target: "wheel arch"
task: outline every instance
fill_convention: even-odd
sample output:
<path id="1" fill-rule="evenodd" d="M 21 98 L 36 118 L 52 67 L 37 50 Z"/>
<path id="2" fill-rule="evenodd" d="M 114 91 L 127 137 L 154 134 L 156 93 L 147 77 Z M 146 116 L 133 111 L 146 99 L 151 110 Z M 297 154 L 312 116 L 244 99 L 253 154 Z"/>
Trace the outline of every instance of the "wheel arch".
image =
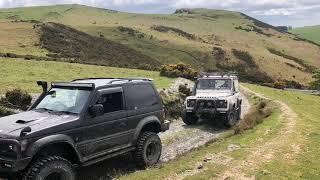
<path id="1" fill-rule="evenodd" d="M 74 142 L 69 136 L 63 135 L 53 135 L 38 140 L 31 145 L 27 150 L 26 154 L 34 159 L 42 155 L 46 154 L 51 155 L 55 155 L 60 156 L 66 159 L 75 164 L 79 164 L 82 162 L 82 158 L 79 152 L 76 150 Z"/>
<path id="2" fill-rule="evenodd" d="M 142 119 L 139 123 L 134 134 L 134 136 L 133 140 L 134 144 L 136 143 L 138 138 L 141 133 L 141 132 L 148 131 L 157 133 L 161 132 L 161 123 L 158 117 L 154 116 L 149 116 L 149 117 Z"/>

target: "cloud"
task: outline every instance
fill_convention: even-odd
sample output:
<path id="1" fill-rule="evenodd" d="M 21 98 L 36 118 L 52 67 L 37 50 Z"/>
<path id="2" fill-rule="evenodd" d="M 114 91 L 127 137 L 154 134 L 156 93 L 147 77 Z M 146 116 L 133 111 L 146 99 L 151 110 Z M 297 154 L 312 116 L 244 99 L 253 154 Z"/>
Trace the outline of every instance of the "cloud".
<path id="1" fill-rule="evenodd" d="M 239 4 L 240 2 L 240 0 L 223 0 L 225 1 L 217 0 L 210 0 L 212 1 L 206 0 L 177 0 L 176 2 L 171 5 L 174 7 L 180 8 L 184 7 L 188 7 L 192 8 L 199 7 L 231 7 L 236 4 Z"/>
<path id="2" fill-rule="evenodd" d="M 223 9 L 240 11 L 275 25 L 279 25 L 287 22 L 297 26 L 303 25 L 302 19 L 305 19 L 305 25 L 320 24 L 319 12 L 320 6 L 319 0 L 0 0 L 0 8 L 6 8 L 24 6 L 52 5 L 55 4 L 80 4 L 122 11 L 145 13 L 170 13 L 179 8 L 200 8 Z"/>

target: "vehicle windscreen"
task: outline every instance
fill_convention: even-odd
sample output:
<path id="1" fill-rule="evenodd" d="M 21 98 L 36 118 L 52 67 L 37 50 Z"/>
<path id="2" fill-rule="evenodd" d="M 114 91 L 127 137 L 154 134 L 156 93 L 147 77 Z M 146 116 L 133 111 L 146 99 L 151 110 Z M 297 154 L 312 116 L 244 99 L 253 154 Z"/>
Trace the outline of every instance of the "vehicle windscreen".
<path id="1" fill-rule="evenodd" d="M 231 79 L 200 79 L 197 84 L 197 89 L 204 90 L 231 90 L 232 86 L 232 82 Z"/>
<path id="2" fill-rule="evenodd" d="M 87 101 L 90 94 L 90 91 L 86 90 L 75 89 L 71 89 L 53 88 L 47 94 L 37 106 L 35 109 L 36 110 L 54 111 L 57 112 L 73 113 L 77 114 L 80 113 Z"/>

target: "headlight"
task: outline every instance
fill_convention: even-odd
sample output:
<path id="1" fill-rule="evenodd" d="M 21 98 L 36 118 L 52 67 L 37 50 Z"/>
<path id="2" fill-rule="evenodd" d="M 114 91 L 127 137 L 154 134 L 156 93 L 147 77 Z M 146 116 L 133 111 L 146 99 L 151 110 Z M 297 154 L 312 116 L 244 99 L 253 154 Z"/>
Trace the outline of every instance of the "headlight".
<path id="1" fill-rule="evenodd" d="M 16 145 L 8 143 L 4 143 L 2 144 L 1 142 L 0 147 L 0 156 L 1 156 L 12 159 L 16 159 L 17 157 L 18 147 Z"/>
<path id="2" fill-rule="evenodd" d="M 218 100 L 217 103 L 217 108 L 227 108 L 228 107 L 228 103 L 227 100 Z"/>
<path id="3" fill-rule="evenodd" d="M 187 107 L 194 107 L 196 103 L 196 100 L 194 99 L 188 99 L 187 102 Z"/>

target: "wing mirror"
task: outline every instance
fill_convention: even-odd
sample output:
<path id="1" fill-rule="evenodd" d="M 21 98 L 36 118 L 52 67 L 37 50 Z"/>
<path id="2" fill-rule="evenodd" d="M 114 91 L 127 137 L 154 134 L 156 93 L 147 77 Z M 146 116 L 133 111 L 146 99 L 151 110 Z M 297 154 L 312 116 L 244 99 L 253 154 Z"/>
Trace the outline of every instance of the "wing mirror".
<path id="1" fill-rule="evenodd" d="M 26 127 L 22 129 L 20 135 L 20 137 L 24 137 L 25 136 L 32 131 L 30 127 Z"/>
<path id="2" fill-rule="evenodd" d="M 91 106 L 89 109 L 89 111 L 90 115 L 94 117 L 101 116 L 104 114 L 104 108 L 102 104 L 98 104 Z"/>

